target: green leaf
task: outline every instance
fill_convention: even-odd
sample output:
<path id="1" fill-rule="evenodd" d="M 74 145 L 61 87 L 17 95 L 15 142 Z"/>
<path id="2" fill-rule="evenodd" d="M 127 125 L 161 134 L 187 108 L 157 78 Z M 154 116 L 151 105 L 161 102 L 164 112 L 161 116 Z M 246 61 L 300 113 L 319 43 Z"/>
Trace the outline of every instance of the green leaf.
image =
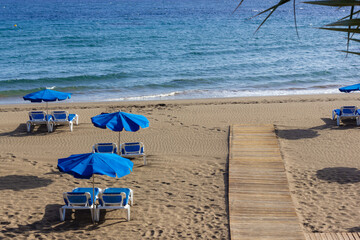
<path id="1" fill-rule="evenodd" d="M 360 1 L 352 0 L 332 0 L 328 1 L 307 1 L 303 3 L 318 5 L 332 6 L 336 7 L 353 6 L 360 6 Z"/>

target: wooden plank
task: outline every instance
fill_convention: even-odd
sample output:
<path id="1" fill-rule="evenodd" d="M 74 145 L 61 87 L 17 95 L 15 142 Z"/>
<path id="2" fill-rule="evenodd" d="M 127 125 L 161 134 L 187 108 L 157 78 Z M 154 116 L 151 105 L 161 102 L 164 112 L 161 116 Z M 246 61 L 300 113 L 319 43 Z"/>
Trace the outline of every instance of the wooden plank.
<path id="1" fill-rule="evenodd" d="M 288 186 L 288 183 L 282 158 L 278 142 L 273 125 L 236 125 L 231 126 L 230 135 L 229 160 L 229 207 L 230 229 L 231 239 L 252 240 L 262 239 L 293 240 L 304 240 L 305 236 L 301 229 L 292 201 Z M 313 235 L 307 235 L 310 240 Z"/>
<path id="2" fill-rule="evenodd" d="M 359 233 L 355 232 L 352 232 L 352 234 L 355 240 L 360 240 L 360 236 Z"/>

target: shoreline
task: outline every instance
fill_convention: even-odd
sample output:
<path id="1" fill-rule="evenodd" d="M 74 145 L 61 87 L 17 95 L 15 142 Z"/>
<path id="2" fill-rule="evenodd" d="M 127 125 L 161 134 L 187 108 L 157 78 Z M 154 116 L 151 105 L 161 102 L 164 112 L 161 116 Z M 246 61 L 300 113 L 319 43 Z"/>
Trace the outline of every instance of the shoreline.
<path id="1" fill-rule="evenodd" d="M 298 101 L 325 101 L 354 100 L 354 98 L 360 98 L 360 94 L 355 92 L 353 93 L 342 93 L 338 93 L 310 94 L 280 95 L 264 96 L 236 97 L 214 98 L 203 98 L 175 99 L 171 99 L 145 100 L 123 101 L 85 101 L 75 102 L 67 100 L 61 101 L 49 102 L 49 107 L 54 104 L 55 105 L 60 104 L 76 105 L 74 104 L 85 105 L 93 104 L 100 105 L 112 105 L 117 104 L 126 106 L 131 104 L 144 105 L 158 104 L 164 102 L 169 103 L 204 103 L 215 102 L 213 103 L 222 102 L 251 103 L 275 103 L 281 101 L 291 102 Z M 46 102 L 38 103 L 33 103 L 29 101 L 24 101 L 21 103 L 0 103 L 0 107 L 25 107 L 33 105 L 41 107 Z"/>
<path id="2" fill-rule="evenodd" d="M 85 100 L 77 101 L 71 101 L 74 99 L 62 101 L 60 102 L 69 102 L 74 104 L 77 103 L 81 104 L 96 103 L 116 103 L 120 102 L 125 103 L 131 103 L 150 102 L 173 101 L 186 101 L 209 100 L 220 100 L 243 99 L 248 99 L 271 98 L 279 98 L 309 96 L 307 97 L 314 96 L 329 96 L 333 95 L 336 96 L 339 94 L 343 95 L 344 93 L 339 92 L 337 93 L 329 93 L 307 94 L 299 94 L 277 95 L 272 95 L 254 96 L 250 96 L 228 97 L 223 97 L 205 98 L 207 97 L 201 98 L 186 98 L 172 99 L 168 99 L 138 100 L 120 100 L 116 101 L 110 100 L 96 101 L 89 101 Z M 9 105 L 21 105 L 31 103 L 27 101 L 22 100 L 22 102 L 1 102 L 0 100 L 0 106 Z M 355 93 L 346 93 L 349 94 L 357 94 Z M 21 98 L 23 97 L 19 97 L 17 98 Z"/>
<path id="3" fill-rule="evenodd" d="M 1 225 L 0 237 L 30 238 L 34 236 L 53 239 L 70 237 L 100 239 L 104 237 L 114 239 L 121 233 L 125 239 L 167 238 L 212 238 L 229 239 L 229 231 L 227 211 L 227 177 L 228 135 L 229 125 L 247 123 L 271 124 L 275 126 L 294 204 L 304 232 L 339 232 L 360 231 L 358 224 L 360 217 L 353 213 L 360 210 L 360 201 L 356 195 L 360 190 L 360 163 L 357 159 L 360 148 L 357 144 L 360 140 L 359 128 L 352 122 L 339 127 L 330 119 L 332 110 L 343 105 L 360 105 L 360 95 L 355 94 L 303 95 L 214 99 L 168 100 L 121 102 L 72 103 L 64 101 L 49 104 L 49 109 L 64 109 L 79 115 L 80 123 L 71 133 L 66 126 L 56 128 L 52 134 L 41 128 L 36 128 L 33 133 L 27 134 L 25 126 L 28 117 L 27 112 L 33 109 L 45 109 L 44 103 L 34 104 L 0 105 L 0 189 L 3 193 L 5 205 L 0 215 Z M 58 208 L 63 205 L 62 192 L 69 191 L 74 187 L 92 186 L 89 181 L 80 180 L 66 174 L 60 174 L 56 168 L 57 159 L 78 153 L 90 152 L 93 144 L 97 142 L 116 142 L 117 133 L 93 127 L 89 118 L 103 112 L 110 112 L 120 110 L 146 116 L 150 121 L 150 127 L 134 133 L 121 133 L 122 142 L 141 141 L 145 143 L 148 165 L 143 167 L 141 159 L 134 160 L 134 172 L 123 178 L 118 179 L 102 176 L 96 178 L 96 186 L 104 188 L 114 186 L 131 187 L 134 191 L 135 204 L 131 209 L 131 222 L 125 222 L 125 212 L 120 210 L 106 212 L 99 225 L 94 228 L 86 210 L 67 215 L 66 222 L 59 222 Z M 15 199 L 20 195 L 28 198 Z"/>

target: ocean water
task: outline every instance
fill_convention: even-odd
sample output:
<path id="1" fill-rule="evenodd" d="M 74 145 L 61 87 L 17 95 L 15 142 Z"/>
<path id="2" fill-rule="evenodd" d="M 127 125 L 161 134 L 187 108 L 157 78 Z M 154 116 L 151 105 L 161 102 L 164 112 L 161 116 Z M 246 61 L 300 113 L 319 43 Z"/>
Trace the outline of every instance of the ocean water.
<path id="1" fill-rule="evenodd" d="M 23 103 L 22 96 L 46 87 L 61 91 L 73 93 L 71 101 L 116 101 L 139 100 L 207 98 L 280 95 L 337 93 L 340 86 L 358 83 L 358 56 L 347 55 L 336 50 L 346 50 L 346 35 L 317 29 L 325 24 L 335 21 L 346 14 L 347 9 L 332 9 L 300 3 L 296 4 L 299 39 L 294 26 L 292 3 L 280 8 L 256 34 L 254 34 L 263 17 L 248 19 L 265 8 L 275 1 L 248 0 L 233 14 L 239 1 L 234 0 L 94 0 L 3 0 L 0 3 L 0 103 Z"/>

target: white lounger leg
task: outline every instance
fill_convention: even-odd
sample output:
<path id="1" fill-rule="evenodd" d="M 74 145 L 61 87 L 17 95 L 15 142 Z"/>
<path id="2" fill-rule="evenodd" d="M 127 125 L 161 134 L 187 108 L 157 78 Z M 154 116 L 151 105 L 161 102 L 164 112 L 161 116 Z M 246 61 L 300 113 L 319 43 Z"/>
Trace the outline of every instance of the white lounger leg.
<path id="1" fill-rule="evenodd" d="M 340 126 L 340 117 L 337 117 L 337 126 Z"/>
<path id="2" fill-rule="evenodd" d="M 65 221 L 65 217 L 66 209 L 65 208 L 61 208 L 59 209 L 60 215 L 60 221 Z"/>
<path id="3" fill-rule="evenodd" d="M 26 123 L 27 129 L 28 134 L 30 131 L 31 133 L 31 128 L 32 126 L 30 122 L 29 121 Z"/>
<path id="4" fill-rule="evenodd" d="M 54 124 L 52 123 L 54 122 L 48 122 L 47 127 L 49 133 L 53 131 Z"/>
<path id="5" fill-rule="evenodd" d="M 335 120 L 336 115 L 334 110 L 332 113 L 332 120 Z"/>
<path id="6" fill-rule="evenodd" d="M 95 212 L 95 216 L 94 215 L 93 211 L 94 213 L 94 209 L 90 209 L 91 214 L 91 218 L 93 222 L 95 218 L 93 218 L 96 217 L 96 213 Z"/>
<path id="7" fill-rule="evenodd" d="M 69 123 L 70 130 L 72 133 L 73 129 L 73 122 L 72 121 L 70 122 Z"/>
<path id="8" fill-rule="evenodd" d="M 78 125 L 79 123 L 79 117 L 76 113 L 75 120 L 75 124 Z"/>
<path id="9" fill-rule="evenodd" d="M 130 206 L 128 206 L 127 211 L 127 221 L 130 221 Z"/>
<path id="10" fill-rule="evenodd" d="M 97 208 L 95 211 L 95 221 L 98 222 L 100 217 L 100 209 Z"/>
<path id="11" fill-rule="evenodd" d="M 358 127 L 360 124 L 360 118 L 358 117 L 356 117 L 356 123 Z"/>

